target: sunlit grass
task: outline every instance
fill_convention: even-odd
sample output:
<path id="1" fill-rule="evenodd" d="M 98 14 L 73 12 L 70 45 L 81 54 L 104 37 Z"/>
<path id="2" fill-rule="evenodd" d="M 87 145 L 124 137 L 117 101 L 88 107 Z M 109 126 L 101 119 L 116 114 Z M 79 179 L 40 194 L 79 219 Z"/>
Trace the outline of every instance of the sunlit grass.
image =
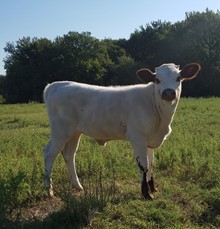
<path id="1" fill-rule="evenodd" d="M 172 126 L 173 131 L 161 148 L 155 150 L 155 177 L 159 190 L 155 195 L 156 199 L 152 202 L 146 201 L 141 198 L 140 189 L 139 174 L 135 164 L 135 160 L 129 143 L 119 141 L 109 142 L 106 147 L 99 147 L 94 140 L 87 137 L 82 137 L 79 149 L 77 153 L 77 169 L 80 180 L 85 188 L 85 194 L 79 194 L 69 189 L 69 178 L 62 155 L 58 155 L 54 164 L 52 175 L 54 182 L 55 194 L 63 203 L 61 210 L 41 220 L 22 222 L 20 217 L 14 222 L 17 228 L 49 228 L 55 225 L 61 228 L 63 220 L 67 229 L 74 225 L 74 215 L 80 218 L 82 214 L 84 220 L 78 222 L 78 226 L 83 227 L 91 225 L 95 228 L 214 228 L 220 227 L 220 211 L 219 207 L 220 201 L 220 168 L 219 164 L 220 152 L 220 99 L 215 98 L 207 99 L 182 99 L 177 110 Z M 10 219 L 10 215 L 16 208 L 25 210 L 32 204 L 38 204 L 38 200 L 47 198 L 43 188 L 43 149 L 49 138 L 49 126 L 45 106 L 41 104 L 19 104 L 17 105 L 0 105 L 0 194 L 1 210 L 0 219 L 4 220 L 6 227 L 13 225 L 6 219 Z"/>

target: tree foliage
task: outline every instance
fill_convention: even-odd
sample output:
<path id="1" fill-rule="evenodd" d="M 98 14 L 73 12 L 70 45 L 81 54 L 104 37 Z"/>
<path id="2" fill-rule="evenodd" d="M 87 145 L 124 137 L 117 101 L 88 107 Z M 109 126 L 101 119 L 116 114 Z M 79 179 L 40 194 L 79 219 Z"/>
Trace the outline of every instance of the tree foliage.
<path id="1" fill-rule="evenodd" d="M 183 95 L 190 96 L 219 96 L 220 92 L 218 89 L 220 85 L 220 51 L 219 53 L 220 45 L 220 12 L 215 13 L 207 9 L 206 12 L 201 13 L 197 12 L 186 13 L 186 18 L 184 21 L 173 24 L 159 21 L 148 24 L 144 27 L 140 27 L 140 30 L 136 30 L 131 36 L 126 45 L 127 50 L 136 61 L 142 61 L 147 67 L 152 68 L 166 62 L 173 62 L 179 64 L 183 67 L 186 64 L 192 62 L 197 62 L 201 64 L 202 70 L 197 79 L 189 83 L 185 83 L 184 86 Z"/>
<path id="2" fill-rule="evenodd" d="M 42 101 L 42 91 L 46 84 L 59 80 L 70 80 L 92 84 L 105 85 L 124 85 L 137 83 L 135 76 L 136 70 L 141 67 L 147 67 L 153 69 L 163 63 L 174 62 L 182 67 L 186 64 L 192 62 L 197 62 L 201 64 L 202 70 L 198 78 L 189 83 L 187 81 L 184 85 L 183 95 L 188 96 L 220 96 L 220 27 L 220 12 L 215 13 L 207 9 L 206 11 L 201 13 L 195 12 L 186 13 L 186 17 L 183 21 L 174 23 L 157 21 L 148 23 L 133 32 L 128 40 L 125 39 L 115 40 L 108 39 L 100 40 L 94 37 L 88 32 L 79 33 L 77 32 L 70 32 L 52 41 L 45 38 L 35 38 L 25 37 L 20 39 L 15 43 L 7 43 L 5 49 L 7 55 L 4 61 L 5 62 L 6 76 L 0 78 L 0 95 L 3 95 L 8 103 L 12 103 L 34 101 Z"/>

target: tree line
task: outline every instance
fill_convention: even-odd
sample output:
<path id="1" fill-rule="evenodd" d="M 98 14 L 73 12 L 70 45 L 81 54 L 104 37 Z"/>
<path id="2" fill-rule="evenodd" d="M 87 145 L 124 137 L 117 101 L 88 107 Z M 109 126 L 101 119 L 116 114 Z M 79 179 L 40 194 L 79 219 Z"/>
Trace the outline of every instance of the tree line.
<path id="1" fill-rule="evenodd" d="M 189 83 L 185 81 L 182 95 L 195 97 L 202 96 L 220 96 L 220 11 L 214 12 L 207 9 L 205 12 L 194 12 L 186 13 L 186 17 L 183 21 L 174 23 L 158 21 L 151 22 L 137 29 L 131 34 L 129 39 L 120 39 L 116 40 L 108 39 L 100 40 L 94 37 L 88 32 L 79 33 L 73 32 L 57 37 L 52 41 L 46 38 L 37 38 L 23 37 L 14 43 L 8 42 L 4 49 L 7 54 L 4 60 L 6 73 L 6 76 L 0 76 L 0 98 L 7 103 L 19 103 L 33 101 L 42 101 L 42 92 L 47 83 L 60 80 L 70 80 L 92 84 L 101 85 L 126 85 L 138 83 L 135 73 L 139 68 L 147 67 L 154 71 L 154 68 L 164 63 L 168 63 L 172 62 L 178 64 L 182 67 L 187 64 L 193 62 L 199 63 L 202 67 L 201 73 L 195 80 Z"/>

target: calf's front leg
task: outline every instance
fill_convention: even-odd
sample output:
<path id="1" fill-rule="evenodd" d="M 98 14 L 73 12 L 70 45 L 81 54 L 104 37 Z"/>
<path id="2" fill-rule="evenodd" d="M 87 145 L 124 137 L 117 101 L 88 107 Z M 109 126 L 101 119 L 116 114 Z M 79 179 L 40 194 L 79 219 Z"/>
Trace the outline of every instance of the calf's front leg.
<path id="1" fill-rule="evenodd" d="M 149 167 L 143 167 L 144 162 L 142 157 L 142 162 L 140 162 L 140 156 L 139 156 L 136 158 L 137 162 L 137 166 L 139 167 L 141 179 L 141 190 L 142 196 L 146 199 L 153 200 L 154 198 L 154 197 L 151 192 L 151 188 L 149 182 L 147 180 L 147 174 L 148 170 L 147 168 Z M 147 165 L 147 155 L 146 157 L 146 161 L 145 161 Z"/>
<path id="2" fill-rule="evenodd" d="M 135 137 L 137 138 L 130 140 L 130 141 L 134 151 L 134 155 L 135 155 L 138 168 L 139 168 L 141 180 L 141 190 L 142 196 L 146 199 L 153 200 L 154 196 L 152 195 L 151 190 L 149 184 L 147 180 L 147 175 L 149 167 L 149 164 L 147 150 L 147 145 L 146 138 L 143 136 Z"/>
<path id="3" fill-rule="evenodd" d="M 147 152 L 149 163 L 149 169 L 147 175 L 147 180 L 151 190 L 151 192 L 157 192 L 158 190 L 155 186 L 153 174 L 153 170 L 154 158 L 154 150 L 150 148 L 147 148 Z"/>

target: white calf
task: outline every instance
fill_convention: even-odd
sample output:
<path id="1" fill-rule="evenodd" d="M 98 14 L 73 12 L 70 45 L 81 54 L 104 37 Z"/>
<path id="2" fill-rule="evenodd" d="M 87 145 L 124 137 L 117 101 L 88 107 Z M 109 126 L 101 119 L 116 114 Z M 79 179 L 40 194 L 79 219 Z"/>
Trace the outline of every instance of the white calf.
<path id="1" fill-rule="evenodd" d="M 75 156 L 81 133 L 94 138 L 100 145 L 104 145 L 108 140 L 126 140 L 130 142 L 133 148 L 137 163 L 140 170 L 142 186 L 142 195 L 149 200 L 153 198 L 152 192 L 156 190 L 153 179 L 153 160 L 154 148 L 159 147 L 171 132 L 170 126 L 181 94 L 181 81 L 194 78 L 200 70 L 200 64 L 189 64 L 179 71 L 179 66 L 172 64 L 164 64 L 157 68 L 155 74 L 147 69 L 142 69 L 137 72 L 137 77 L 147 84 L 129 86 L 109 87 L 103 87 L 65 81 L 63 82 L 55 82 L 46 86 L 44 93 L 44 98 L 48 113 L 51 131 L 50 140 L 44 150 L 45 166 L 45 186 L 49 191 L 50 195 L 53 195 L 53 189 L 50 176 L 53 163 L 58 152 L 62 151 L 63 156 L 69 172 L 71 176 L 71 180 L 74 187 L 79 190 L 83 190 L 77 175 L 75 165 Z"/>

